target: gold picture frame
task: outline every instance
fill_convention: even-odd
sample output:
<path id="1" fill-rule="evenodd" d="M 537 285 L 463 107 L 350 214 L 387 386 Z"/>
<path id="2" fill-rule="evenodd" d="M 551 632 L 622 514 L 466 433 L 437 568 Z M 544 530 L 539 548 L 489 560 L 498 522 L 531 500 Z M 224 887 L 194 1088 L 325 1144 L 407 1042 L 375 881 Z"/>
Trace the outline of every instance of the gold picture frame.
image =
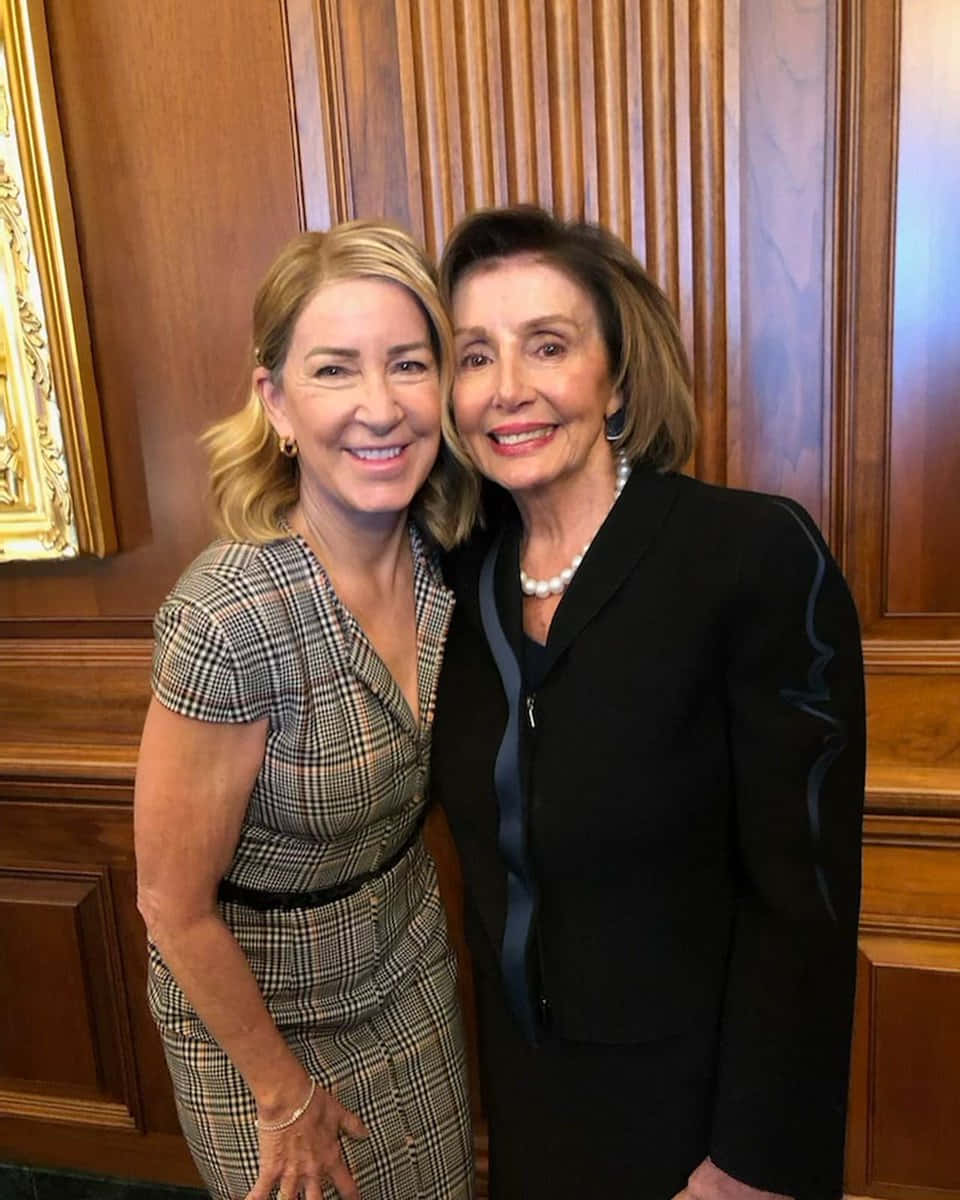
<path id="1" fill-rule="evenodd" d="M 84 553 L 104 556 L 118 548 L 105 450 L 80 273 L 78 251 L 60 133 L 42 0 L 0 0 L 0 565 L 14 560 L 71 558 Z"/>

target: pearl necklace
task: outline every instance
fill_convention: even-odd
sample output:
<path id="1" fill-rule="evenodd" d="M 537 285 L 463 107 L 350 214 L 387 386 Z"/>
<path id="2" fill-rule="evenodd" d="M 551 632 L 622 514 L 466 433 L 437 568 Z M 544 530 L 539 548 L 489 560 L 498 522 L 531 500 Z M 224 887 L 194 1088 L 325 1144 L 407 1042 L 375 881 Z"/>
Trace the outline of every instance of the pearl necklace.
<path id="1" fill-rule="evenodd" d="M 519 573 L 521 588 L 524 595 L 545 598 L 551 595 L 559 595 L 564 592 L 580 565 L 593 539 L 592 537 L 584 546 L 581 552 L 574 556 L 570 564 L 553 577 L 543 580 L 532 578 L 521 567 Z M 631 472 L 631 466 L 622 451 L 616 458 L 616 477 L 615 490 L 612 507 L 616 502 L 622 492 Z"/>

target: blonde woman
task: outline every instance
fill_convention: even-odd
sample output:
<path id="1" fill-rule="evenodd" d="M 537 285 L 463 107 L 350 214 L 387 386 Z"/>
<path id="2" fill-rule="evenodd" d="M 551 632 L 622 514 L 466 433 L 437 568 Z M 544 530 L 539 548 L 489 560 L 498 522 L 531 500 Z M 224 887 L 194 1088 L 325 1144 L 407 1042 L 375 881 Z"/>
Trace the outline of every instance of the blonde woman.
<path id="1" fill-rule="evenodd" d="M 184 1133 L 211 1194 L 221 1200 L 320 1200 L 334 1192 L 345 1200 L 405 1197 L 466 1198 L 472 1195 L 471 1141 L 455 974 L 433 867 L 420 836 L 437 677 L 452 605 L 430 547 L 459 537 L 456 467 L 439 449 L 441 396 L 451 368 L 450 332 L 428 263 L 406 235 L 390 227 L 359 221 L 294 239 L 269 270 L 254 304 L 252 392 L 246 407 L 208 433 L 213 490 L 223 535 L 190 566 L 157 614 L 152 699 L 143 735 L 135 792 L 139 901 L 150 939 L 149 1001 L 163 1039 Z"/>

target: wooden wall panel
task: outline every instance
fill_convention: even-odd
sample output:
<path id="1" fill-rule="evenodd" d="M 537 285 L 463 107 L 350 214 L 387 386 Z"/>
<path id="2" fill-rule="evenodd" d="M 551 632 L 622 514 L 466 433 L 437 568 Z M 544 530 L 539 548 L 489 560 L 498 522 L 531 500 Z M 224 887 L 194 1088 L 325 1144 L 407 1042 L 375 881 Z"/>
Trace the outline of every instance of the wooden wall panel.
<path id="1" fill-rule="evenodd" d="M 955 0 L 910 0 L 901 11 L 892 312 L 888 532 L 885 568 L 885 611 L 895 614 L 934 613 L 960 616 L 960 504 L 953 499 L 960 470 L 960 433 L 957 421 L 960 392 L 960 340 L 957 336 L 957 313 L 960 302 L 956 265 L 960 260 L 960 102 L 960 39 L 956 32 L 958 14 Z"/>
<path id="2" fill-rule="evenodd" d="M 953 816 L 917 817 L 892 814 L 867 816 L 865 838 L 862 924 L 847 1160 L 847 1190 L 856 1194 L 924 1200 L 948 1200 L 960 1196 L 960 1158 L 956 1153 L 955 1133 L 960 1117 L 956 1081 L 960 1076 L 960 1027 L 956 1021 L 960 992 L 960 825 Z"/>
<path id="3" fill-rule="evenodd" d="M 76 1167 L 193 1184 L 198 1179 L 180 1135 L 157 1033 L 146 1009 L 146 941 L 136 908 L 131 807 L 135 748 L 128 748 L 124 760 L 114 762 L 106 779 L 98 776 L 95 764 L 77 762 L 72 770 L 83 782 L 30 778 L 0 762 L 0 956 L 3 960 L 3 1034 L 0 1038 L 0 1159 Z"/>
<path id="4" fill-rule="evenodd" d="M 875 1186 L 891 1183 L 913 1187 L 921 1186 L 960 1195 L 960 1160 L 956 1152 L 956 1131 L 960 1126 L 960 1089 L 943 1089 L 944 1074 L 953 1074 L 960 1063 L 960 1026 L 955 1017 L 960 1008 L 960 938 L 948 943 L 930 941 L 915 943 L 913 961 L 905 968 L 901 951 L 889 966 L 874 963 L 872 984 L 874 1011 L 875 1074 L 873 1089 L 875 1133 L 871 1167 Z M 900 1032 L 905 1022 L 911 1022 L 912 1036 L 904 1039 Z M 922 1023 L 914 1020 L 918 1013 L 925 1014 Z M 872 939 L 864 939 L 868 951 Z"/>
<path id="5" fill-rule="evenodd" d="M 737 223 L 736 254 L 729 258 L 729 276 L 738 276 L 736 325 L 738 373 L 730 388 L 727 417 L 730 443 L 729 484 L 788 494 L 801 501 L 820 522 L 825 518 L 825 442 L 830 442 L 831 402 L 823 379 L 830 352 L 824 301 L 832 283 L 827 272 L 826 223 L 829 209 L 831 6 L 826 3 L 771 4 L 740 0 L 736 72 L 739 83 L 735 160 L 727 159 L 728 172 L 735 172 L 740 210 L 729 215 Z"/>
<path id="6" fill-rule="evenodd" d="M 0 623 L 15 620 L 75 625 L 110 618 L 134 623 L 134 633 L 149 633 L 148 619 L 183 565 L 210 539 L 203 499 L 205 467 L 195 438 L 204 425 L 233 406 L 245 381 L 249 315 L 254 287 L 278 247 L 300 225 L 300 204 L 287 79 L 281 6 L 259 0 L 175 0 L 162 4 L 131 4 L 124 0 L 93 0 L 84 4 L 47 4 L 47 16 L 66 161 L 71 190 L 122 552 L 102 562 L 6 567 L 0 577 Z"/>
<path id="7" fill-rule="evenodd" d="M 960 1161 L 955 1152 L 955 1134 L 958 1117 L 956 1080 L 960 1077 L 960 1035 L 956 1017 L 960 985 L 960 824 L 955 806 L 927 816 L 868 813 L 865 831 L 861 950 L 851 1088 L 850 1130 L 847 1157 L 847 1190 L 856 1194 L 924 1200 L 960 1197 Z"/>
<path id="8" fill-rule="evenodd" d="M 955 852 L 960 804 L 960 623 L 955 616 L 957 518 L 936 509 L 958 467 L 946 401 L 957 394 L 954 348 L 935 353 L 950 322 L 954 230 L 935 214 L 949 214 L 953 166 L 936 180 L 938 200 L 930 213 L 922 173 L 902 190 L 914 153 L 926 165 L 947 156 L 957 118 L 948 98 L 960 13 L 946 0 L 869 0 L 517 0 L 376 0 L 319 57 L 341 61 L 343 88 L 330 101 L 344 106 L 354 211 L 405 217 L 434 253 L 463 211 L 531 199 L 566 215 L 603 220 L 634 248 L 675 303 L 693 359 L 701 440 L 692 469 L 702 478 L 791 495 L 805 504 L 824 529 L 853 586 L 866 637 L 870 747 L 864 928 L 887 937 L 888 962 L 858 1019 L 850 1188 L 893 1197 L 912 1180 L 921 1196 L 936 1175 L 900 1152 L 889 1133 L 904 1108 L 890 1075 L 929 1052 L 927 1033 L 904 1020 L 902 996 L 912 995 L 934 1022 L 954 1001 L 952 975 L 929 970 L 940 935 L 952 939 L 960 911 L 960 865 Z M 390 197 L 367 110 L 407 171 L 405 194 Z M 321 37 L 336 38 L 338 0 L 313 0 Z M 366 30 L 380 68 L 377 80 L 365 68 L 364 19 L 389 31 Z M 952 1042 L 936 1042 L 949 1079 L 960 1078 Z M 925 312 L 919 337 L 905 316 Z M 384 39 L 396 30 L 396 50 L 384 58 Z M 933 252 L 915 258 L 916 239 Z M 920 1142 L 936 1158 L 940 1144 Z"/>
<path id="9" fill-rule="evenodd" d="M 302 224 L 304 205 L 291 99 L 294 79 L 283 4 L 258 0 L 172 0 L 159 6 L 92 0 L 81 5 L 48 3 L 45 11 L 121 545 L 108 560 L 43 565 L 7 564 L 0 574 L 0 935 L 5 958 L 1 986 L 9 991 L 0 1038 L 0 1158 L 197 1185 L 198 1179 L 179 1132 L 160 1043 L 145 1004 L 146 938 L 136 907 L 132 836 L 132 781 L 139 733 L 149 694 L 150 622 L 154 609 L 187 562 L 211 538 L 204 502 L 206 468 L 195 437 L 210 420 L 234 407 L 245 391 L 249 312 L 255 285 L 276 250 Z"/>
<path id="10" fill-rule="evenodd" d="M 765 1 L 591 0 L 399 0 L 346 7 L 337 0 L 313 0 L 316 61 L 340 65 L 325 124 L 343 131 L 339 167 L 325 166 L 328 179 L 350 174 L 350 183 L 314 209 L 334 216 L 385 215 L 409 224 L 434 254 L 463 212 L 482 206 L 532 200 L 565 215 L 603 221 L 633 247 L 676 306 L 693 359 L 701 437 L 695 469 L 702 478 L 791 493 L 822 519 L 830 514 L 831 341 L 829 334 L 831 271 L 832 127 L 834 18 L 829 0 L 768 5 Z M 308 147 L 322 136 L 314 92 L 298 108 L 298 133 Z M 323 186 L 306 172 L 305 192 Z M 289 0 L 299 11 L 309 0 Z"/>
<path id="11" fill-rule="evenodd" d="M 841 7 L 839 54 L 843 84 L 838 95 L 836 371 L 837 397 L 835 500 L 841 554 L 864 626 L 868 677 L 869 746 L 868 807 L 894 822 L 898 813 L 958 819 L 960 811 L 960 621 L 960 581 L 949 549 L 959 534 L 940 471 L 956 472 L 957 442 L 939 414 L 943 396 L 957 390 L 957 361 L 943 342 L 941 297 L 953 233 L 937 234 L 958 177 L 949 165 L 935 180 L 928 174 L 951 120 L 950 82 L 943 73 L 960 18 L 955 6 L 891 0 L 861 0 Z M 901 924 L 937 918 L 944 897 L 960 895 L 960 861 L 902 838 L 881 851 L 891 893 L 886 899 Z M 958 830 L 950 824 L 927 829 L 935 847 L 948 843 Z"/>
<path id="12" fill-rule="evenodd" d="M 103 871 L 0 867 L 0 958 L 5 966 L 0 991 L 4 1016 L 0 1041 L 0 1113 L 80 1124 L 133 1128 L 138 1123 L 131 1042 L 117 966 L 108 877 Z"/>
<path id="13" fill-rule="evenodd" d="M 861 1136 L 853 1138 L 849 1149 L 850 1175 L 848 1186 L 864 1194 L 923 1200 L 950 1200 L 960 1195 L 960 1157 L 956 1152 L 956 1131 L 960 1123 L 960 1090 L 944 1086 L 944 1079 L 954 1074 L 960 1064 L 960 1026 L 955 1019 L 960 1003 L 960 936 L 949 939 L 870 932 L 862 937 L 859 985 L 860 1024 L 873 1034 L 857 1059 L 855 1130 Z"/>
<path id="14" fill-rule="evenodd" d="M 836 240 L 836 401 L 834 503 L 842 559 L 855 594 L 866 636 L 869 751 L 861 980 L 854 1061 L 848 1186 L 853 1192 L 895 1198 L 960 1196 L 960 1171 L 955 1142 L 960 1051 L 956 1030 L 960 959 L 960 625 L 960 591 L 955 567 L 956 519 L 943 501 L 957 465 L 956 439 L 942 414 L 944 396 L 957 394 L 957 359 L 943 341 L 943 289 L 955 234 L 939 229 L 957 178 L 951 166 L 929 175 L 953 112 L 949 83 L 937 68 L 956 43 L 957 7 L 888 0 L 862 0 L 840 7 Z"/>
<path id="15" fill-rule="evenodd" d="M 0 727 L 3 731 L 0 762 L 31 757 L 25 747 L 36 745 L 36 756 L 68 757 L 79 754 L 85 745 L 92 753 L 112 747 L 137 745 L 146 710 L 152 643 L 144 639 L 60 639 L 56 638 L 0 639 Z"/>
<path id="16" fill-rule="evenodd" d="M 944 395 L 954 395 L 959 376 L 952 348 L 934 356 L 931 338 L 943 345 L 942 313 L 926 327 L 923 320 L 905 323 L 906 310 L 929 290 L 931 301 L 943 284 L 923 252 L 930 225 L 935 229 L 957 188 L 950 168 L 921 205 L 904 174 L 914 167 L 901 153 L 929 155 L 947 131 L 933 119 L 928 131 L 921 116 L 906 130 L 900 108 L 903 80 L 919 96 L 942 77 L 915 62 L 927 18 L 958 19 L 955 5 L 929 9 L 926 0 L 902 6 L 894 0 L 862 0 L 851 6 L 845 37 L 845 63 L 852 83 L 841 108 L 846 131 L 840 186 L 843 203 L 840 240 L 848 243 L 838 320 L 842 400 L 849 451 L 840 489 L 843 494 L 845 563 L 868 635 L 917 647 L 918 661 L 927 642 L 941 642 L 943 658 L 960 656 L 960 577 L 952 569 L 957 529 L 941 474 L 957 464 L 956 437 L 942 414 Z M 949 87 L 945 82 L 927 107 L 934 114 L 950 114 Z M 925 364 L 924 373 L 907 386 L 910 364 Z M 938 37 L 940 58 L 949 53 L 950 37 Z M 901 38 L 902 21 L 906 12 L 911 33 L 904 44 Z M 948 270 L 950 241 L 943 238 L 943 270 Z M 897 323 L 898 279 L 904 284 Z M 926 588 L 927 599 L 922 602 L 915 588 Z M 900 189 L 908 199 L 897 207 Z"/>

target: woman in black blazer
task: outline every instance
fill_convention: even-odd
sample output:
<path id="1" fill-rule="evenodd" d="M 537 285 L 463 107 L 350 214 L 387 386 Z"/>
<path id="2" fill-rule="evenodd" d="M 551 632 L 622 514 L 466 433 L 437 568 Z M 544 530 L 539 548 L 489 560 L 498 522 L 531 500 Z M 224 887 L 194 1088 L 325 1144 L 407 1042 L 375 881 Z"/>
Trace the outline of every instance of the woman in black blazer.
<path id="1" fill-rule="evenodd" d="M 454 232 L 440 267 L 456 330 L 458 367 L 447 433 L 453 452 L 487 478 L 486 524 L 449 562 L 458 601 L 438 694 L 432 788 L 445 807 L 459 849 L 465 878 L 467 932 L 475 963 L 483 1085 L 490 1124 L 492 1200 L 607 1196 L 648 1200 L 754 1200 L 764 1194 L 828 1200 L 840 1194 L 856 944 L 864 748 L 862 663 L 856 613 L 842 577 L 810 516 L 788 499 L 708 486 L 677 472 L 692 452 L 694 423 L 686 356 L 669 304 L 620 241 L 598 227 L 562 224 L 539 209 L 522 208 L 474 213 Z"/>

